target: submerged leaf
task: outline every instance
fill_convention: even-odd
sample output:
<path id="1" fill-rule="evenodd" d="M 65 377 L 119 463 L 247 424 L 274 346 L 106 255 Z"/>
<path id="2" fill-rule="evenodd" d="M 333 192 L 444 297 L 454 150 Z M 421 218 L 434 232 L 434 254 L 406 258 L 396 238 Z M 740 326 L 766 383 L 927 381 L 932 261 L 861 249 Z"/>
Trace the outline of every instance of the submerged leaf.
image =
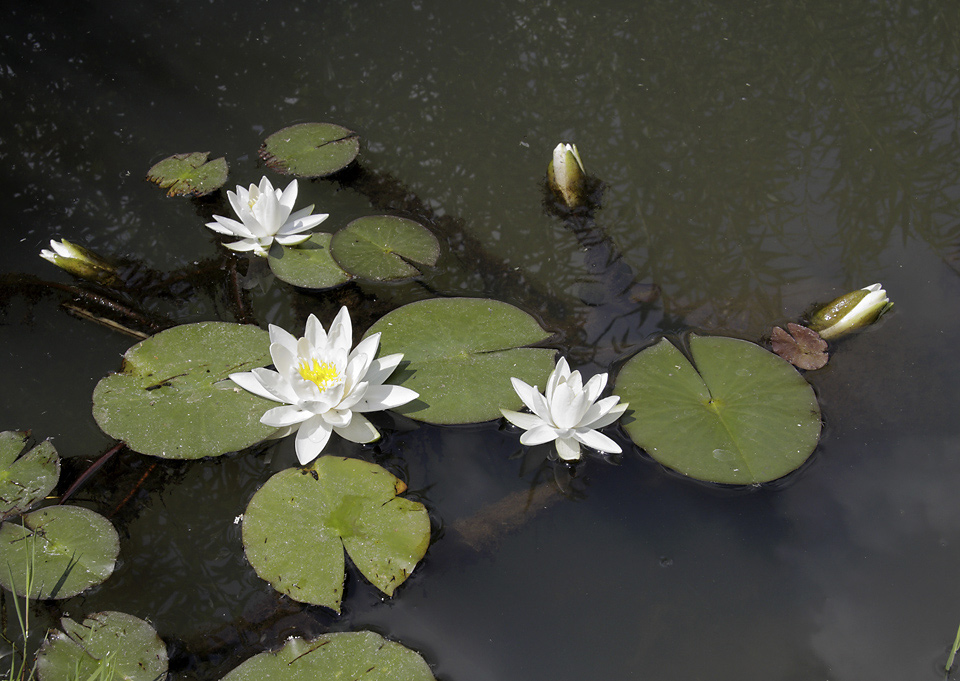
<path id="1" fill-rule="evenodd" d="M 62 599 L 71 597 L 107 579 L 113 572 L 119 550 L 119 537 L 111 522 L 98 513 L 85 508 L 73 506 L 53 506 L 23 515 L 19 522 L 5 522 L 0 525 L 0 585 L 20 596 L 28 596 L 33 599 Z"/>
<path id="2" fill-rule="evenodd" d="M 259 152 L 260 157 L 268 167 L 280 173 L 310 178 L 326 176 L 346 167 L 355 159 L 359 151 L 359 139 L 356 133 L 337 125 L 325 123 L 304 123 L 282 129 L 266 138 Z"/>
<path id="3" fill-rule="evenodd" d="M 23 449 L 29 435 L 23 432 L 5 431 L 0 433 L 0 520 L 4 520 L 12 516 L 20 514 L 45 497 L 56 486 L 60 472 L 60 461 L 54 446 L 48 441 L 44 441 L 19 458 L 15 458 Z"/>
<path id="4" fill-rule="evenodd" d="M 819 369 L 826 365 L 828 360 L 827 344 L 817 332 L 804 326 L 789 322 L 787 326 L 789 334 L 780 327 L 774 327 L 771 333 L 771 345 L 774 353 L 799 368 L 806 370 L 814 370 Z"/>
<path id="5" fill-rule="evenodd" d="M 414 221 L 394 216 L 366 216 L 353 221 L 334 235 L 330 246 L 333 256 L 343 269 L 362 278 L 381 281 L 398 280 L 419 276 L 422 271 L 417 266 L 434 266 L 439 256 L 439 244 L 435 236 L 426 228 Z"/>
<path id="6" fill-rule="evenodd" d="M 271 269 L 278 278 L 297 287 L 312 289 L 323 289 L 336 287 L 351 280 L 352 276 L 342 270 L 332 257 L 330 251 L 331 234 L 319 232 L 313 234 L 310 239 L 295 247 L 286 247 L 275 244 L 268 253 L 268 261 Z"/>
<path id="7" fill-rule="evenodd" d="M 62 631 L 50 630 L 37 655 L 37 673 L 40 681 L 80 681 L 98 676 L 102 679 L 115 679 L 127 681 L 153 681 L 165 677 L 169 665 L 166 646 L 149 623 L 126 613 L 107 611 L 90 615 L 81 624 L 65 616 L 61 621 Z"/>
<path id="8" fill-rule="evenodd" d="M 517 308 L 505 303 L 488 299 L 448 298 L 419 301 L 394 310 L 376 322 L 365 335 L 381 332 L 380 354 L 404 353 L 404 358 L 391 380 L 419 392 L 420 398 L 393 410 L 418 420 L 442 424 L 473 423 L 501 418 L 500 408 L 518 410 L 523 406 L 510 381 L 512 376 L 532 385 L 543 385 L 554 367 L 555 350 L 522 346 L 544 341 L 550 334 L 542 329 L 534 318 Z"/>
<path id="9" fill-rule="evenodd" d="M 271 364 L 268 332 L 253 326 L 218 322 L 205 322 L 174 327 L 149 338 L 134 346 L 125 353 L 122 373 L 107 375 L 96 386 L 93 397 L 93 415 L 102 430 L 138 452 L 163 458 L 190 459 L 219 455 L 246 448 L 269 437 L 276 429 L 260 424 L 260 417 L 276 404 L 240 388 L 227 379 L 230 374 Z"/>
<path id="10" fill-rule="evenodd" d="M 397 643 L 385 639 L 373 632 L 328 633 L 310 641 L 299 638 L 290 638 L 278 651 L 261 653 L 250 658 L 227 674 L 222 681 L 262 681 L 266 679 L 273 681 L 343 681 L 355 679 L 366 681 L 436 681 L 429 667 L 417 653 Z"/>
<path id="11" fill-rule="evenodd" d="M 728 484 L 756 484 L 777 479 L 798 468 L 813 452 L 820 434 L 820 410 L 812 388 L 789 364 L 751 342 L 730 338 L 692 336 L 689 342 L 693 363 L 666 339 L 638 353 L 624 365 L 616 380 L 615 392 L 629 403 L 635 419 L 623 425 L 632 440 L 661 463 L 685 475 L 702 480 Z"/>
<path id="12" fill-rule="evenodd" d="M 243 516 L 243 543 L 247 558 L 259 576 L 279 591 L 298 601 L 326 606 L 339 612 L 345 575 L 344 548 L 362 574 L 381 591 L 389 596 L 406 579 L 423 556 L 429 543 L 430 525 L 426 510 L 422 504 L 395 495 L 404 489 L 403 483 L 383 468 L 360 460 L 322 456 L 308 469 L 291 468 L 274 475 L 255 494 Z"/>
<path id="13" fill-rule="evenodd" d="M 228 174 L 228 166 L 223 156 L 208 162 L 209 152 L 194 152 L 192 153 L 176 154 L 165 159 L 152 166 L 148 172 L 146 179 L 167 190 L 167 196 L 200 196 L 208 194 L 222 187 L 226 181 Z"/>

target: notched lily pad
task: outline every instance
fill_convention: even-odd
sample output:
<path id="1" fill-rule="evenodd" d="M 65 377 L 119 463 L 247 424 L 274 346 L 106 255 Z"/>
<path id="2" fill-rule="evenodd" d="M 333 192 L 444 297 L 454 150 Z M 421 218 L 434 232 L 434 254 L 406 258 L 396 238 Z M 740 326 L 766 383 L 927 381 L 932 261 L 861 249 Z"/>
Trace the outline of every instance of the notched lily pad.
<path id="1" fill-rule="evenodd" d="M 96 386 L 93 397 L 93 415 L 101 429 L 112 437 L 122 440 L 132 449 L 141 453 L 164 458 L 191 459 L 218 455 L 246 448 L 268 438 L 276 429 L 261 424 L 259 418 L 275 403 L 243 390 L 228 380 L 229 374 L 271 364 L 268 332 L 253 326 L 218 322 L 181 325 L 159 333 L 132 347 L 124 354 L 123 372 L 106 376 Z"/>
<path id="2" fill-rule="evenodd" d="M 804 326 L 793 323 L 788 323 L 787 328 L 789 333 L 780 327 L 774 327 L 771 333 L 771 345 L 774 353 L 800 369 L 809 370 L 820 369 L 828 363 L 827 342 L 821 338 L 817 332 Z"/>
<path id="3" fill-rule="evenodd" d="M 207 161 L 210 152 L 191 152 L 193 153 L 176 154 L 165 159 L 152 166 L 148 172 L 146 179 L 167 190 L 167 196 L 189 196 L 194 197 L 208 194 L 220 188 L 225 184 L 228 174 L 228 165 L 224 157 Z"/>
<path id="4" fill-rule="evenodd" d="M 354 459 L 325 456 L 318 458 L 309 469 L 290 468 L 274 475 L 256 493 L 244 513 L 242 531 L 245 554 L 258 575 L 279 591 L 298 601 L 325 606 L 339 612 L 345 575 L 344 549 L 363 575 L 388 597 L 406 579 L 423 556 L 429 543 L 430 525 L 425 507 L 419 503 L 397 496 L 406 486 L 390 473 L 377 465 Z"/>
<path id="5" fill-rule="evenodd" d="M 92 510 L 75 506 L 54 506 L 25 514 L 19 522 L 5 522 L 0 525 L 0 585 L 18 595 L 36 599 L 62 599 L 74 596 L 92 586 L 99 584 L 112 574 L 119 551 L 118 534 L 109 520 Z"/>
<path id="6" fill-rule="evenodd" d="M 221 681 L 261 681 L 268 679 L 275 681 L 345 681 L 349 679 L 361 679 L 365 681 L 436 681 L 428 666 L 417 653 L 397 643 L 387 640 L 372 631 L 325 634 L 313 640 L 290 638 L 278 651 L 261 653 L 250 658 L 228 673 Z"/>
<path id="7" fill-rule="evenodd" d="M 18 455 L 24 447 L 30 435 L 25 432 L 5 431 L 0 433 L 0 521 L 22 513 L 48 495 L 58 482 L 60 471 L 60 460 L 52 443 L 45 441 L 34 447 L 18 459 Z"/>
<path id="8" fill-rule="evenodd" d="M 353 221 L 334 235 L 331 244 L 332 255 L 344 270 L 363 278 L 381 281 L 405 279 L 420 276 L 422 268 L 434 266 L 439 256 L 439 243 L 431 231 L 414 221 L 397 216 L 365 216 Z"/>
<path id="9" fill-rule="evenodd" d="M 282 129 L 266 138 L 259 151 L 260 157 L 268 167 L 280 173 L 310 178 L 329 175 L 348 166 L 356 157 L 359 151 L 359 138 L 357 134 L 341 126 L 327 123 L 304 123 Z"/>
<path id="10" fill-rule="evenodd" d="M 62 630 L 50 630 L 37 655 L 37 673 L 40 681 L 74 681 L 92 678 L 97 673 L 101 679 L 116 679 L 126 681 L 155 681 L 165 677 L 168 667 L 168 658 L 166 646 L 149 623 L 126 613 L 107 611 L 91 615 L 79 623 L 67 617 L 61 619 Z"/>
<path id="11" fill-rule="evenodd" d="M 551 349 L 521 347 L 545 340 L 551 335 L 540 327 L 535 319 L 518 308 L 502 302 L 486 299 L 448 298 L 421 301 L 406 305 L 389 313 L 375 323 L 365 335 L 381 332 L 380 354 L 404 353 L 404 359 L 390 380 L 419 392 L 420 398 L 393 410 L 418 420 L 441 424 L 473 423 L 501 418 L 500 408 L 517 410 L 524 406 L 511 385 L 511 376 L 542 387 L 554 366 L 555 351 Z"/>
<path id="12" fill-rule="evenodd" d="M 297 287 L 312 289 L 323 289 L 336 287 L 350 281 L 353 277 L 342 270 L 332 257 L 330 251 L 331 234 L 319 232 L 313 234 L 310 239 L 294 247 L 286 247 L 275 243 L 268 255 L 268 262 L 271 269 L 278 278 Z"/>
<path id="13" fill-rule="evenodd" d="M 777 479 L 798 468 L 811 455 L 818 442 L 820 430 L 820 410 L 812 388 L 789 364 L 755 344 L 732 338 L 691 336 L 689 345 L 693 363 L 666 339 L 638 353 L 625 364 L 616 379 L 615 392 L 627 403 L 636 417 L 623 425 L 632 440 L 659 462 L 687 476 L 710 482 L 739 485 L 757 484 Z"/>

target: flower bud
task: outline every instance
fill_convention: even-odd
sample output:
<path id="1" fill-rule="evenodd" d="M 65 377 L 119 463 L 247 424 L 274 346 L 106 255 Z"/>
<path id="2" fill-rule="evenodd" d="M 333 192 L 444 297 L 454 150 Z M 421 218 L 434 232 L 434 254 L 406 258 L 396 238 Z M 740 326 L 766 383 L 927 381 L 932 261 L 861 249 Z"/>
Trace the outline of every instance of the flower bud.
<path id="1" fill-rule="evenodd" d="M 75 276 L 102 284 L 112 285 L 119 281 L 116 272 L 116 268 L 98 255 L 82 247 L 64 240 L 60 241 L 50 240 L 51 250 L 45 249 L 41 250 L 40 256 Z"/>
<path id="2" fill-rule="evenodd" d="M 585 171 L 577 149 L 576 145 L 561 143 L 554 149 L 552 161 L 548 167 L 548 184 L 551 189 L 563 202 L 569 208 L 574 208 L 583 204 L 585 200 Z"/>
<path id="3" fill-rule="evenodd" d="M 888 299 L 880 282 L 847 294 L 836 299 L 822 308 L 813 315 L 809 326 L 825 339 L 833 339 L 873 323 L 888 309 L 893 305 Z"/>

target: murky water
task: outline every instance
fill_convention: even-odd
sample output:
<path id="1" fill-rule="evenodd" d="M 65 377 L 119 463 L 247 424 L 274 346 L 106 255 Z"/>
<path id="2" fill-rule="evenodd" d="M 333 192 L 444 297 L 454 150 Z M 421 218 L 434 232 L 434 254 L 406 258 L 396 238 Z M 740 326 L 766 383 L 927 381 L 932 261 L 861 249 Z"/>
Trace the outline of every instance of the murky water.
<path id="1" fill-rule="evenodd" d="M 214 205 L 169 199 L 142 179 L 151 164 L 173 153 L 207 149 L 231 163 L 231 185 L 260 179 L 256 150 L 266 134 L 297 121 L 330 121 L 359 131 L 363 167 L 393 175 L 441 217 L 456 217 L 497 269 L 480 271 L 448 249 L 428 282 L 431 289 L 507 300 L 537 315 L 558 334 L 557 347 L 587 371 L 612 369 L 659 333 L 691 328 L 753 339 L 842 292 L 881 280 L 897 307 L 879 326 L 839 343 L 829 367 L 807 375 L 821 399 L 826 429 L 813 461 L 784 485 L 752 493 L 719 491 L 680 480 L 633 452 L 618 467 L 592 459 L 573 485 L 577 499 L 537 495 L 519 525 L 477 538 L 474 520 L 491 505 L 554 475 L 496 424 L 449 428 L 400 424 L 374 452 L 339 442 L 331 453 L 372 457 L 403 477 L 430 509 L 438 532 L 423 564 L 389 602 L 351 571 L 342 616 L 281 598 L 246 565 L 235 520 L 262 481 L 295 462 L 291 441 L 268 450 L 188 463 L 159 462 L 127 452 L 101 472 L 79 497 L 112 519 L 121 534 L 121 567 L 103 586 L 53 607 L 74 617 L 112 608 L 151 620 L 170 647 L 174 677 L 216 679 L 247 657 L 293 635 L 370 628 L 421 652 L 440 678 L 455 681 L 578 679 L 938 679 L 960 617 L 960 436 L 957 375 L 960 163 L 960 6 L 934 2 L 644 3 L 616 2 L 414 2 L 167 2 L 151 7 L 122 3 L 21 5 L 6 14 L 0 47 L 0 157 L 4 183 L 1 270 L 69 284 L 70 278 L 36 256 L 49 238 L 63 237 L 164 272 L 217 255 L 219 242 L 203 225 Z M 37 296 L 6 281 L 0 338 L 3 429 L 31 429 L 69 458 L 66 479 L 111 445 L 90 416 L 90 393 L 133 340 L 57 309 L 62 295 Z M 576 141 L 590 173 L 606 182 L 602 208 L 585 228 L 601 245 L 588 250 L 564 223 L 543 210 L 541 183 L 555 143 Z M 384 311 L 429 294 L 415 283 L 305 298 L 265 276 L 251 294 L 256 319 L 296 328 L 313 309 L 329 320 L 343 299 L 363 302 L 354 315 L 364 327 Z M 368 197 L 330 182 L 303 182 L 301 200 L 331 214 L 326 230 L 375 211 Z M 228 303 L 204 290 L 187 288 L 175 299 L 150 300 L 150 309 L 183 322 L 232 317 Z M 657 283 L 662 295 L 648 306 L 625 302 L 629 285 Z"/>

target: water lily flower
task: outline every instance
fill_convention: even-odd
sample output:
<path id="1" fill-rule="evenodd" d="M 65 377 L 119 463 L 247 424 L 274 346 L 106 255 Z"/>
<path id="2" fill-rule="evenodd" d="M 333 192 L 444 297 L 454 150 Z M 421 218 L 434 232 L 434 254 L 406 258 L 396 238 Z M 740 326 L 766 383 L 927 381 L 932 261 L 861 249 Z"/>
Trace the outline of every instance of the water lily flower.
<path id="1" fill-rule="evenodd" d="M 214 222 L 206 223 L 207 227 L 219 233 L 239 237 L 240 241 L 224 244 L 234 251 L 249 251 L 265 257 L 274 240 L 285 246 L 297 245 L 309 239 L 311 235 L 302 233 L 325 221 L 329 214 L 311 215 L 314 205 L 292 213 L 298 190 L 297 180 L 293 180 L 284 190 L 274 189 L 268 178 L 263 176 L 258 186 L 251 184 L 247 190 L 238 185 L 235 192 L 227 191 L 229 201 L 240 221 L 214 214 Z"/>
<path id="2" fill-rule="evenodd" d="M 584 203 L 585 170 L 575 144 L 560 143 L 553 151 L 553 158 L 548 168 L 548 185 L 567 207 L 574 208 Z"/>
<path id="3" fill-rule="evenodd" d="M 394 408 L 417 398 L 419 393 L 401 386 L 384 384 L 404 356 L 399 353 L 375 359 L 379 344 L 380 333 L 367 337 L 352 349 L 352 327 L 347 307 L 342 307 L 327 332 L 312 313 L 306 323 L 305 336 L 298 339 L 280 327 L 270 325 L 270 353 L 277 371 L 261 368 L 229 375 L 233 381 L 250 392 L 283 404 L 267 411 L 260 419 L 262 423 L 280 429 L 274 437 L 281 437 L 296 432 L 296 454 L 302 465 L 318 457 L 333 432 L 352 442 L 369 443 L 379 439 L 380 434 L 362 413 Z"/>
<path id="4" fill-rule="evenodd" d="M 619 403 L 619 397 L 614 395 L 597 401 L 607 382 L 607 373 L 595 375 L 584 385 L 579 371 L 571 372 L 565 359 L 561 358 L 547 380 L 545 395 L 517 378 L 510 379 L 514 389 L 533 414 L 501 409 L 503 416 L 513 424 L 525 430 L 520 439 L 521 444 L 534 445 L 555 441 L 557 453 L 562 460 L 571 461 L 579 459 L 581 444 L 606 453 L 621 453 L 621 447 L 610 438 L 595 430 L 615 422 L 628 407 L 628 403 Z"/>
<path id="5" fill-rule="evenodd" d="M 812 315 L 810 327 L 819 333 L 822 338 L 827 339 L 836 338 L 873 323 L 894 304 L 887 298 L 886 292 L 879 282 L 837 298 Z"/>
<path id="6" fill-rule="evenodd" d="M 105 284 L 115 284 L 118 280 L 115 266 L 94 253 L 78 245 L 64 239 L 60 241 L 50 240 L 51 250 L 42 249 L 40 253 L 41 257 L 70 273 L 81 278 Z"/>

